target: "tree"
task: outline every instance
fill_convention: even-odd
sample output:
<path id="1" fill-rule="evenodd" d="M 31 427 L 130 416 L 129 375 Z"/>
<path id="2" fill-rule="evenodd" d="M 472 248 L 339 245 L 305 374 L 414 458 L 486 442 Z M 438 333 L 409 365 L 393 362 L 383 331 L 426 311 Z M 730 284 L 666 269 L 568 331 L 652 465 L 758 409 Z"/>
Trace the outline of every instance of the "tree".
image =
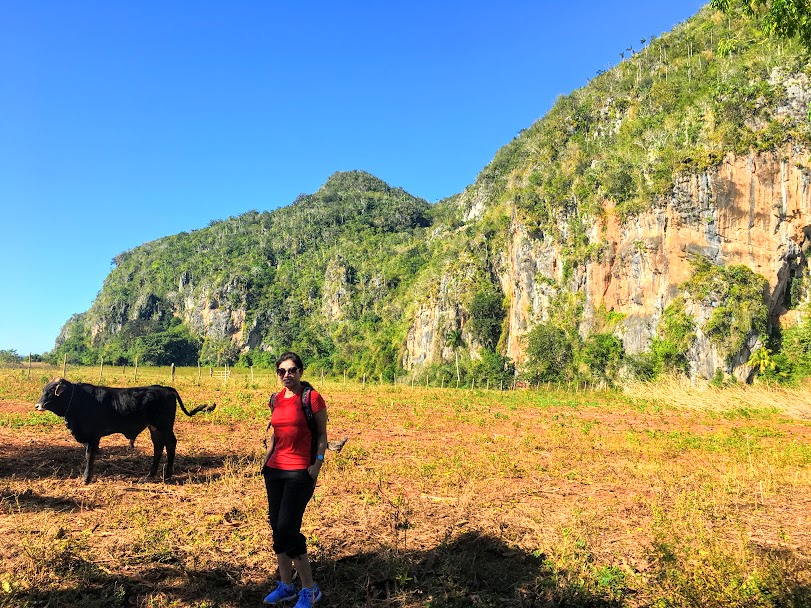
<path id="1" fill-rule="evenodd" d="M 710 4 L 714 8 L 723 12 L 728 13 L 738 10 L 748 17 L 758 20 L 762 31 L 767 35 L 784 38 L 797 38 L 807 47 L 811 50 L 811 4 L 806 0 L 711 0 Z"/>
<path id="2" fill-rule="evenodd" d="M 590 369 L 593 375 L 609 383 L 615 378 L 624 357 L 624 351 L 622 341 L 612 334 L 604 333 L 597 333 L 589 336 L 585 341 L 583 349 L 583 360 Z"/>
<path id="3" fill-rule="evenodd" d="M 14 364 L 19 363 L 22 359 L 15 349 L 0 349 L 0 364 Z"/>
<path id="4" fill-rule="evenodd" d="M 169 365 L 173 362 L 177 365 L 193 365 L 197 362 L 200 349 L 199 341 L 193 337 L 185 326 L 179 325 L 160 332 L 141 337 L 136 342 L 135 350 L 141 362 L 153 365 Z M 235 359 L 235 355 L 227 361 L 230 363 Z"/>
<path id="5" fill-rule="evenodd" d="M 572 343 L 565 331 L 552 325 L 538 324 L 529 333 L 527 339 L 527 370 L 529 380 L 533 382 L 543 382 L 567 380 L 574 376 L 573 361 L 573 348 Z"/>
<path id="6" fill-rule="evenodd" d="M 509 358 L 504 355 L 484 349 L 479 352 L 480 358 L 471 362 L 470 373 L 478 386 L 485 386 L 491 384 L 495 387 L 509 385 L 512 381 L 515 375 L 515 366 Z"/>
<path id="7" fill-rule="evenodd" d="M 502 295 L 493 288 L 480 290 L 474 295 L 470 307 L 471 318 L 468 324 L 468 329 L 473 339 L 489 350 L 494 351 L 500 337 L 502 325 L 505 314 Z"/>
<path id="8" fill-rule="evenodd" d="M 448 332 L 446 336 L 446 346 L 453 349 L 455 360 L 457 379 L 457 388 L 460 384 L 461 380 L 458 356 L 458 350 L 464 343 L 462 339 L 462 332 L 459 328 Z"/>

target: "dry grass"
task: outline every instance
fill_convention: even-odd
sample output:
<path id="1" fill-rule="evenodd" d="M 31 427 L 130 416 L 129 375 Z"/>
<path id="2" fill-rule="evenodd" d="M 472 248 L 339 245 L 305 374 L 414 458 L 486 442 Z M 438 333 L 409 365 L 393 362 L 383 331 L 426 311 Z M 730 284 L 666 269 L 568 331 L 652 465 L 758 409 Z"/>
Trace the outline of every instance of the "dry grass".
<path id="1" fill-rule="evenodd" d="M 700 410 L 720 412 L 730 412 L 746 410 L 765 410 L 783 414 L 799 420 L 811 420 L 811 400 L 809 396 L 811 386 L 807 382 L 799 388 L 788 388 L 763 384 L 749 385 L 741 383 L 729 386 L 719 387 L 703 382 L 696 384 L 683 377 L 672 377 L 659 380 L 653 383 L 633 382 L 624 387 L 623 393 L 636 399 L 662 403 L 674 407 L 679 407 L 691 410 Z"/>
<path id="2" fill-rule="evenodd" d="M 323 387 L 330 409 L 330 435 L 351 438 L 340 454 L 330 453 L 304 525 L 326 606 L 802 606 L 811 604 L 811 430 L 801 395 L 739 388 L 709 391 L 678 385 L 630 387 L 627 393 L 543 391 L 500 392 L 361 385 L 327 381 Z M 19 371 L 0 372 L 0 585 L 0 604 L 14 606 L 230 607 L 260 605 L 275 576 L 265 516 L 265 495 L 258 472 L 271 376 L 233 377 L 226 386 L 193 370 L 181 370 L 175 383 L 188 406 L 216 401 L 219 409 L 209 416 L 179 417 L 177 479 L 167 484 L 143 481 L 148 465 L 148 439 L 140 438 L 133 453 L 122 436 L 103 439 L 94 484 L 81 484 L 82 451 L 55 416 L 29 413 L 49 372 L 29 380 Z M 168 370 L 139 370 L 139 382 L 168 381 Z M 131 371 L 111 373 L 107 384 L 132 384 Z M 98 370 L 70 370 L 70 379 L 97 380 Z"/>

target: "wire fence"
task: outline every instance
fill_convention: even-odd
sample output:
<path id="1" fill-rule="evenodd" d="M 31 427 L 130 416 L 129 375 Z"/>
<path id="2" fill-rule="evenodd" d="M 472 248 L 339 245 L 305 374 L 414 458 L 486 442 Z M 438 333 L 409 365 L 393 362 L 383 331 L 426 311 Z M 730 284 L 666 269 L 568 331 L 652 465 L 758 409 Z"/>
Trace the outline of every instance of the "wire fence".
<path id="1" fill-rule="evenodd" d="M 0 364 L 0 370 L 18 374 L 29 379 L 38 379 L 45 383 L 58 377 L 98 384 L 133 386 L 141 384 L 172 384 L 180 381 L 203 386 L 277 386 L 276 371 L 271 368 L 198 365 L 194 367 L 122 365 L 110 365 L 103 362 L 95 366 L 72 364 L 65 361 L 60 365 L 38 362 L 25 362 Z M 485 377 L 466 377 L 463 381 L 448 372 L 434 371 L 417 371 L 387 378 L 384 374 L 352 376 L 345 372 L 338 374 L 328 373 L 324 370 L 307 370 L 304 379 L 312 383 L 359 384 L 364 387 L 385 386 L 471 390 L 486 390 L 505 391 L 509 390 L 582 392 L 613 390 L 607 383 L 593 382 L 527 382 L 514 377 L 511 381 L 495 380 Z"/>

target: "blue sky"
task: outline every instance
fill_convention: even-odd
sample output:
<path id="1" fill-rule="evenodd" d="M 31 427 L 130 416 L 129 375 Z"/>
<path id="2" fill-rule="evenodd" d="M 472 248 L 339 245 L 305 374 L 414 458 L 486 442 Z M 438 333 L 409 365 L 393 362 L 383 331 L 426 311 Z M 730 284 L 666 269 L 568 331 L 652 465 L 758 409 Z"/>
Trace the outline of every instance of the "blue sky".
<path id="1" fill-rule="evenodd" d="M 24 1 L 0 0 L 0 286 L 0 349 L 11 348 L 22 354 L 47 352 L 69 315 L 89 309 L 117 253 L 163 236 L 204 227 L 210 222 L 254 209 L 268 210 L 289 204 L 300 193 L 312 193 L 335 171 L 361 169 L 432 202 L 461 191 L 515 134 L 542 116 L 559 96 L 586 84 L 598 71 L 618 64 L 621 52 L 651 35 L 660 35 L 699 10 L 702 1 L 541 1 L 285 2 Z"/>

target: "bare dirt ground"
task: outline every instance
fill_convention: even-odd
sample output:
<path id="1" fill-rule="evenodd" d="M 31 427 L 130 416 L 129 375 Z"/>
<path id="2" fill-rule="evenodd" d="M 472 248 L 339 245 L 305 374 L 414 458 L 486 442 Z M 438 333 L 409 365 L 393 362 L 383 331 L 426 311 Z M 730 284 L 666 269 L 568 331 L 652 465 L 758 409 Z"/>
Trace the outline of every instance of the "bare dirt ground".
<path id="1" fill-rule="evenodd" d="M 328 384 L 323 389 L 330 408 L 330 438 L 350 437 L 340 454 L 330 452 L 304 523 L 316 578 L 325 592 L 323 606 L 802 606 L 811 600 L 811 423 L 776 410 L 745 408 L 735 413 L 680 408 L 612 393 L 506 392 Z M 133 450 L 121 435 L 103 439 L 93 484 L 81 483 L 84 452 L 58 420 L 31 413 L 35 388 L 6 388 L 0 406 L 0 606 L 62 606 L 214 607 L 258 606 L 276 579 L 260 467 L 268 387 L 180 388 L 187 405 L 216 400 L 221 404 L 213 414 L 177 418 L 178 454 L 175 478 L 167 483 L 144 480 L 152 448 L 147 435 L 140 436 Z"/>

